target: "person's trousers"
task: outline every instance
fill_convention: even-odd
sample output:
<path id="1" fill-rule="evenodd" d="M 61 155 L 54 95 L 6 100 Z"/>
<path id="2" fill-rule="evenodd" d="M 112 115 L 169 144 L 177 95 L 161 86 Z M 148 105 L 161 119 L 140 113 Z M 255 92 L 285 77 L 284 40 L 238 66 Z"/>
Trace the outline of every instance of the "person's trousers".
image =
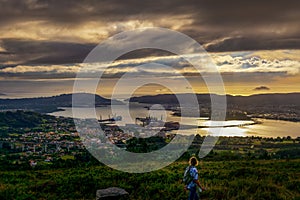
<path id="1" fill-rule="evenodd" d="M 196 187 L 193 187 L 189 189 L 189 196 L 188 200 L 199 200 L 198 193 L 197 195 Z"/>

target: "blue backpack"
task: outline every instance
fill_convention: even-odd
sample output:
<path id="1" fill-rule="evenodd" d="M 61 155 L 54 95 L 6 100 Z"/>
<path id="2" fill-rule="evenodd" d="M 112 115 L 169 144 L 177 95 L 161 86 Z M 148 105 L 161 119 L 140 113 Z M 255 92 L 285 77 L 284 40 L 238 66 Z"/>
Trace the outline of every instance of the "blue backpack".
<path id="1" fill-rule="evenodd" d="M 184 173 L 183 182 L 186 186 L 187 185 L 193 181 L 193 178 L 190 173 L 191 166 L 188 166 L 185 171 Z"/>

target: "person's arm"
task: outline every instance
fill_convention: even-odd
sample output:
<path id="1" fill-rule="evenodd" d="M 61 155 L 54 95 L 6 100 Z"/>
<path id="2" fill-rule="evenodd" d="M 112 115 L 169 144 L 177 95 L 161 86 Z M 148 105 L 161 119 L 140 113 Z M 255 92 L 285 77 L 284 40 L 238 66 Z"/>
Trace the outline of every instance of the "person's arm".
<path id="1" fill-rule="evenodd" d="M 202 189 L 203 191 L 207 189 L 206 188 L 201 186 L 200 181 L 197 179 L 198 180 L 193 180 L 195 184 L 196 183 L 198 187 Z"/>
<path id="2" fill-rule="evenodd" d="M 194 173 L 194 177 L 193 175 L 194 179 L 193 182 L 200 188 L 203 190 L 206 190 L 206 188 L 202 187 L 199 180 L 198 176 L 198 172 L 196 168 L 194 168 L 195 172 Z"/>

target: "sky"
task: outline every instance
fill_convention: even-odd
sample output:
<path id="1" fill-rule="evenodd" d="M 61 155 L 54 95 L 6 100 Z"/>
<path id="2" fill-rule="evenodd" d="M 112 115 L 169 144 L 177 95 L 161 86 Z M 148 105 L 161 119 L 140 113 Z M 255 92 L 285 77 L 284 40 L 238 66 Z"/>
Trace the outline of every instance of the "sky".
<path id="1" fill-rule="evenodd" d="M 234 95 L 248 95 L 262 93 L 277 93 L 300 92 L 300 0 L 254 0 L 250 1 L 230 0 L 188 0 L 164 0 L 159 2 L 144 0 L 88 0 L 82 1 L 36 0 L 0 0 L 0 98 L 12 98 L 46 96 L 72 92 L 76 74 L 80 69 L 95 70 L 87 63 L 83 63 L 88 54 L 101 42 L 118 33 L 148 27 L 162 27 L 183 33 L 195 40 L 206 50 L 222 76 L 226 93 Z M 123 56 L 106 69 L 96 93 L 109 97 L 119 79 L 125 73 L 131 74 L 132 80 L 139 79 L 151 79 L 152 83 L 139 88 L 135 93 L 137 95 L 167 93 L 171 91 L 162 84 L 155 84 L 159 79 L 172 84 L 178 93 L 186 93 L 193 92 L 204 93 L 208 92 L 204 82 L 189 63 L 168 52 L 149 49 L 129 53 Z M 169 70 L 164 68 L 139 66 L 150 62 L 154 62 L 172 66 L 176 71 Z M 178 73 L 182 74 L 190 82 L 191 87 L 184 86 L 182 78 Z M 121 88 L 123 92 L 127 92 L 128 85 L 122 83 Z M 204 76 L 210 76 L 205 69 L 200 73 Z M 97 63 L 98 66 L 105 67 L 105 63 Z M 100 77 L 87 77 L 87 79 L 95 79 Z"/>

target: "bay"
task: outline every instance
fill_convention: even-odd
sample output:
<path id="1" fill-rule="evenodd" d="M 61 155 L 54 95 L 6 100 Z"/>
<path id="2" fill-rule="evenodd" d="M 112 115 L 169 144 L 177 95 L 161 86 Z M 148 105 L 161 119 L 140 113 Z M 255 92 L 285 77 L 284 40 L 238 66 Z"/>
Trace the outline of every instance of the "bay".
<path id="1" fill-rule="evenodd" d="M 279 120 L 261 119 L 254 119 L 256 123 L 254 121 L 238 120 L 232 120 L 221 122 L 226 127 L 218 128 L 209 127 L 215 123 L 204 118 L 181 117 L 173 116 L 171 111 L 166 111 L 162 109 L 149 110 L 142 104 L 131 104 L 130 109 L 125 105 L 118 105 L 102 107 L 97 107 L 96 109 L 90 108 L 75 108 L 80 110 L 80 118 L 95 118 L 95 112 L 98 119 L 106 119 L 115 116 L 122 116 L 122 120 L 119 125 L 131 124 L 135 123 L 135 118 L 140 117 L 145 117 L 149 116 L 159 119 L 157 120 L 180 122 L 180 124 L 189 125 L 195 125 L 207 126 L 207 128 L 193 128 L 184 130 L 183 133 L 188 135 L 192 134 L 226 136 L 240 136 L 244 137 L 248 136 L 271 137 L 285 137 L 290 136 L 293 138 L 300 137 L 300 122 L 292 122 Z M 72 108 L 67 107 L 60 111 L 48 114 L 56 116 L 73 117 Z M 176 131 L 172 131 L 172 133 L 176 133 Z"/>

